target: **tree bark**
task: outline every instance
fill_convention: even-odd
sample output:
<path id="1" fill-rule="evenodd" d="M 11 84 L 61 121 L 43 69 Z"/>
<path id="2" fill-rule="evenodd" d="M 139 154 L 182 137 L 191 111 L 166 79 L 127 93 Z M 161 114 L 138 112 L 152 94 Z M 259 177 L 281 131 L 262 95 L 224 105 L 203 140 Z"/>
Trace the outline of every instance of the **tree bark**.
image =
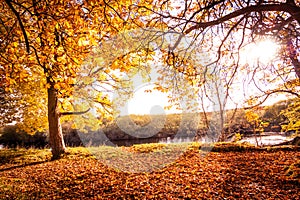
<path id="1" fill-rule="evenodd" d="M 50 85 L 50 86 L 47 91 L 48 93 L 48 113 L 49 133 L 49 141 L 52 153 L 52 159 L 58 159 L 64 153 L 66 148 L 65 145 L 63 137 L 62 130 L 60 122 L 60 117 L 58 107 L 58 101 L 57 92 L 54 87 L 54 83 L 49 80 L 47 81 Z"/>

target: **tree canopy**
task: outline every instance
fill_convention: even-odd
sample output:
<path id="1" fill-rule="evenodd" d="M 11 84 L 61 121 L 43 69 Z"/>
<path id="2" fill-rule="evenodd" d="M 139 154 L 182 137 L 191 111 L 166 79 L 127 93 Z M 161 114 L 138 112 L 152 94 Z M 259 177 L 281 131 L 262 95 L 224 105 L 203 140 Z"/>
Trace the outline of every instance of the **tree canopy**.
<path id="1" fill-rule="evenodd" d="M 15 1 L 7 0 L 1 2 L 1 39 L 1 53 L 0 64 L 4 69 L 6 86 L 10 92 L 15 87 L 19 88 L 18 92 L 23 93 L 22 97 L 25 102 L 29 101 L 33 104 L 25 108 L 23 117 L 27 119 L 28 123 L 22 128 L 37 127 L 36 123 L 40 123 L 40 127 L 45 128 L 42 124 L 47 121 L 49 125 L 50 144 L 55 158 L 65 151 L 64 143 L 62 138 L 60 122 L 60 116 L 67 114 L 73 114 L 74 110 L 63 111 L 63 100 L 71 96 L 77 73 L 80 68 L 82 62 L 91 51 L 92 47 L 98 46 L 100 42 L 127 28 L 132 28 L 137 21 L 130 23 L 127 27 L 126 22 L 132 22 L 133 18 L 137 19 L 138 12 L 134 15 L 127 9 L 130 2 L 122 1 L 124 2 L 88 1 Z M 46 112 L 48 115 L 48 120 L 44 119 Z"/>

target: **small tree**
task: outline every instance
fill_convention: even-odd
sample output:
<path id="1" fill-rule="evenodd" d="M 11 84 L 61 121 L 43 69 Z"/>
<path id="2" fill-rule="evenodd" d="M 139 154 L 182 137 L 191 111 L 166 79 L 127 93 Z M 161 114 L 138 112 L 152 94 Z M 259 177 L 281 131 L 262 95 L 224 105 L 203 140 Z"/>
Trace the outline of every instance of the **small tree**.
<path id="1" fill-rule="evenodd" d="M 262 133 L 264 131 L 264 127 L 268 126 L 268 124 L 267 122 L 263 122 L 261 118 L 258 114 L 251 110 L 247 110 L 245 114 L 247 121 L 251 124 L 252 128 L 256 143 L 257 147 L 258 145 L 259 147 L 258 136 L 262 136 L 259 134 Z"/>

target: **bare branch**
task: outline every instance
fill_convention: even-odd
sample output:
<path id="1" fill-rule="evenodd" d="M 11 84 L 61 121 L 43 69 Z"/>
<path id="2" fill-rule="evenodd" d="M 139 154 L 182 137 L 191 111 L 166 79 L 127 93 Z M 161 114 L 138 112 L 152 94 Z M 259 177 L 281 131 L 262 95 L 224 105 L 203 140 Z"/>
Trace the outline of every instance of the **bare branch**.
<path id="1" fill-rule="evenodd" d="M 81 115 L 86 113 L 90 111 L 90 108 L 86 109 L 88 110 L 77 112 L 62 112 L 61 111 L 60 116 L 73 115 Z"/>
<path id="2" fill-rule="evenodd" d="M 203 29 L 207 28 L 207 27 L 216 25 L 237 17 L 239 16 L 248 14 L 252 12 L 272 11 L 281 11 L 290 13 L 294 19 L 298 21 L 299 25 L 300 23 L 300 8 L 296 6 L 284 3 L 279 3 L 281 4 L 260 5 L 251 6 L 240 9 L 233 12 L 229 14 L 219 18 L 213 21 L 205 22 L 200 22 L 186 30 L 184 34 L 187 34 L 194 30 L 202 28 Z"/>
<path id="3" fill-rule="evenodd" d="M 246 107 L 243 108 L 246 109 L 251 109 L 259 106 L 265 102 L 272 94 L 279 93 L 286 93 L 291 94 L 297 97 L 298 98 L 300 98 L 300 94 L 297 93 L 289 90 L 284 90 L 278 89 L 280 90 L 274 90 L 266 93 L 263 95 L 266 95 L 265 98 L 258 103 L 252 106 Z"/>

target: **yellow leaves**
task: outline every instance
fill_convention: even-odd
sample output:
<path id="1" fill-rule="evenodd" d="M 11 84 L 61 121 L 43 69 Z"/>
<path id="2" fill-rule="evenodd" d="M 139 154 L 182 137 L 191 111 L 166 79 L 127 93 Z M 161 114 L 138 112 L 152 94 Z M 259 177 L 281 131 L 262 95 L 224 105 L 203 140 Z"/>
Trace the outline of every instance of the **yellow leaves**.
<path id="1" fill-rule="evenodd" d="M 18 42 L 14 42 L 13 41 L 12 46 L 16 48 L 17 46 L 18 48 Z"/>
<path id="2" fill-rule="evenodd" d="M 85 38 L 79 38 L 78 43 L 79 48 L 80 47 L 83 46 L 83 41 L 84 43 Z"/>
<path id="3" fill-rule="evenodd" d="M 60 28 L 59 23 L 56 23 L 55 28 L 58 29 Z"/>
<path id="4" fill-rule="evenodd" d="M 15 79 L 10 78 L 6 78 L 9 80 L 9 85 L 16 85 L 17 84 Z"/>
<path id="5" fill-rule="evenodd" d="M 58 90 L 61 88 L 59 84 L 55 84 L 54 87 L 57 91 Z"/>
<path id="6" fill-rule="evenodd" d="M 113 70 L 118 69 L 121 63 L 118 59 L 117 61 L 113 62 L 110 68 Z"/>
<path id="7" fill-rule="evenodd" d="M 93 83 L 94 81 L 95 83 L 95 79 L 94 78 L 89 76 L 84 76 L 86 77 L 82 77 L 83 81 L 83 82 L 85 85 L 89 85 Z"/>
<path id="8" fill-rule="evenodd" d="M 258 100 L 258 99 L 254 97 L 250 97 L 247 101 L 248 106 L 249 105 L 253 105 L 257 104 Z"/>
<path id="9" fill-rule="evenodd" d="M 74 85 L 76 83 L 76 79 L 74 78 L 68 77 L 65 81 L 69 84 Z"/>
<path id="10" fill-rule="evenodd" d="M 106 80 L 107 77 L 106 74 L 102 73 L 101 72 L 98 76 L 97 80 L 99 81 L 103 81 Z"/>
<path id="11" fill-rule="evenodd" d="M 300 127 L 300 118 L 299 114 L 300 110 L 300 102 L 299 98 L 297 98 L 289 100 L 289 103 L 287 108 L 281 111 L 281 115 L 282 114 L 287 118 L 289 122 L 287 125 L 283 125 L 282 128 L 284 131 L 293 130 L 297 132 L 299 135 Z"/>
<path id="12" fill-rule="evenodd" d="M 5 90 L 6 92 L 13 93 L 13 92 L 12 88 L 10 88 L 6 87 Z"/>
<path id="13" fill-rule="evenodd" d="M 77 64 L 79 64 L 79 60 L 77 58 L 73 58 L 73 61 Z"/>
<path id="14" fill-rule="evenodd" d="M 57 58 L 57 61 L 61 64 L 63 64 L 67 63 L 67 58 L 66 54 L 63 55 Z"/>
<path id="15" fill-rule="evenodd" d="M 259 119 L 259 115 L 258 114 L 253 112 L 254 111 L 247 110 L 245 114 L 245 116 L 247 120 L 247 121 L 252 122 L 253 121 L 257 121 Z"/>
<path id="16" fill-rule="evenodd" d="M 42 16 L 30 16 L 24 15 L 23 21 L 30 44 L 30 54 L 27 54 L 24 48 L 24 39 L 20 27 L 15 27 L 12 33 L 14 37 L 5 52 L 14 65 L 13 71 L 14 79 L 11 79 L 11 85 L 16 85 L 23 81 L 41 91 L 49 88 L 50 84 L 45 82 L 44 77 L 48 78 L 53 82 L 58 94 L 62 93 L 70 95 L 72 90 L 70 84 L 75 84 L 76 73 L 82 68 L 81 63 L 87 56 L 91 47 L 98 47 L 104 37 L 112 37 L 117 31 L 113 29 L 118 27 L 118 31 L 127 29 L 135 26 L 125 24 L 123 19 L 119 17 L 125 18 L 130 14 L 125 11 L 134 2 L 127 1 L 112 2 L 104 14 L 103 7 L 98 5 L 103 2 L 92 1 L 84 2 L 85 6 L 79 6 L 78 2 L 71 2 L 67 3 L 62 1 L 47 4 L 47 6 L 43 3 L 37 7 L 37 11 L 45 14 Z M 103 66 L 104 73 L 100 73 L 98 77 L 84 79 L 84 84 L 91 84 L 95 81 L 105 81 L 109 78 L 117 82 L 123 79 L 115 75 L 122 72 L 127 72 L 133 67 L 139 66 L 139 58 L 146 55 L 146 53 L 135 56 L 129 56 L 124 59 L 120 58 L 118 61 L 112 62 L 109 59 L 115 55 L 123 55 L 124 51 L 129 49 L 126 38 L 122 42 L 117 41 L 113 45 L 118 46 L 117 52 L 111 52 L 112 46 L 108 44 L 105 50 L 107 54 L 99 65 Z M 39 94 L 25 100 L 33 104 L 31 109 L 37 111 L 40 109 L 39 102 L 35 102 L 30 98 L 37 97 L 46 99 L 46 93 Z M 98 101 L 106 105 L 110 106 L 110 102 L 107 96 L 98 97 Z M 131 39 L 129 44 L 137 47 L 136 40 Z M 26 95 L 34 93 L 27 88 L 23 90 Z M 29 1 L 24 3 L 28 8 L 32 8 L 31 3 L 33 3 Z M 143 25 L 146 22 L 137 19 L 137 24 Z M 21 5 L 18 11 L 28 12 Z M 139 18 L 138 15 L 133 14 L 132 18 Z M 116 12 L 120 13 L 120 17 L 116 15 Z M 148 2 L 147 7 L 152 3 Z M 116 74 L 112 71 L 117 70 Z M 62 95 L 58 97 L 66 97 Z"/>
<path id="17" fill-rule="evenodd" d="M 29 56 L 28 59 L 30 61 L 35 61 L 37 59 L 33 56 Z"/>
<path id="18" fill-rule="evenodd" d="M 166 92 L 169 90 L 167 88 L 160 86 L 162 85 L 158 85 L 154 87 L 154 89 L 159 91 L 162 92 Z"/>
<path id="19" fill-rule="evenodd" d="M 97 98 L 97 102 L 101 104 L 110 105 L 111 105 L 111 103 L 108 97 L 106 96 L 99 95 Z"/>
<path id="20" fill-rule="evenodd" d="M 259 132 L 265 131 L 263 130 L 265 129 L 263 128 L 268 127 L 269 123 L 267 122 L 262 121 L 262 120 L 258 113 L 256 113 L 250 110 L 247 110 L 245 113 L 246 120 L 251 124 L 253 129 L 254 133 Z M 258 143 L 257 144 L 258 146 Z"/>
<path id="21" fill-rule="evenodd" d="M 78 41 L 78 46 L 80 47 L 89 45 L 89 40 L 88 39 L 84 37 L 80 37 Z"/>
<path id="22" fill-rule="evenodd" d="M 28 38 L 32 35 L 31 34 L 29 31 L 26 31 L 26 34 Z"/>
<path id="23" fill-rule="evenodd" d="M 60 55 L 64 53 L 65 52 L 63 47 L 61 46 L 60 45 L 57 49 L 57 54 Z"/>

